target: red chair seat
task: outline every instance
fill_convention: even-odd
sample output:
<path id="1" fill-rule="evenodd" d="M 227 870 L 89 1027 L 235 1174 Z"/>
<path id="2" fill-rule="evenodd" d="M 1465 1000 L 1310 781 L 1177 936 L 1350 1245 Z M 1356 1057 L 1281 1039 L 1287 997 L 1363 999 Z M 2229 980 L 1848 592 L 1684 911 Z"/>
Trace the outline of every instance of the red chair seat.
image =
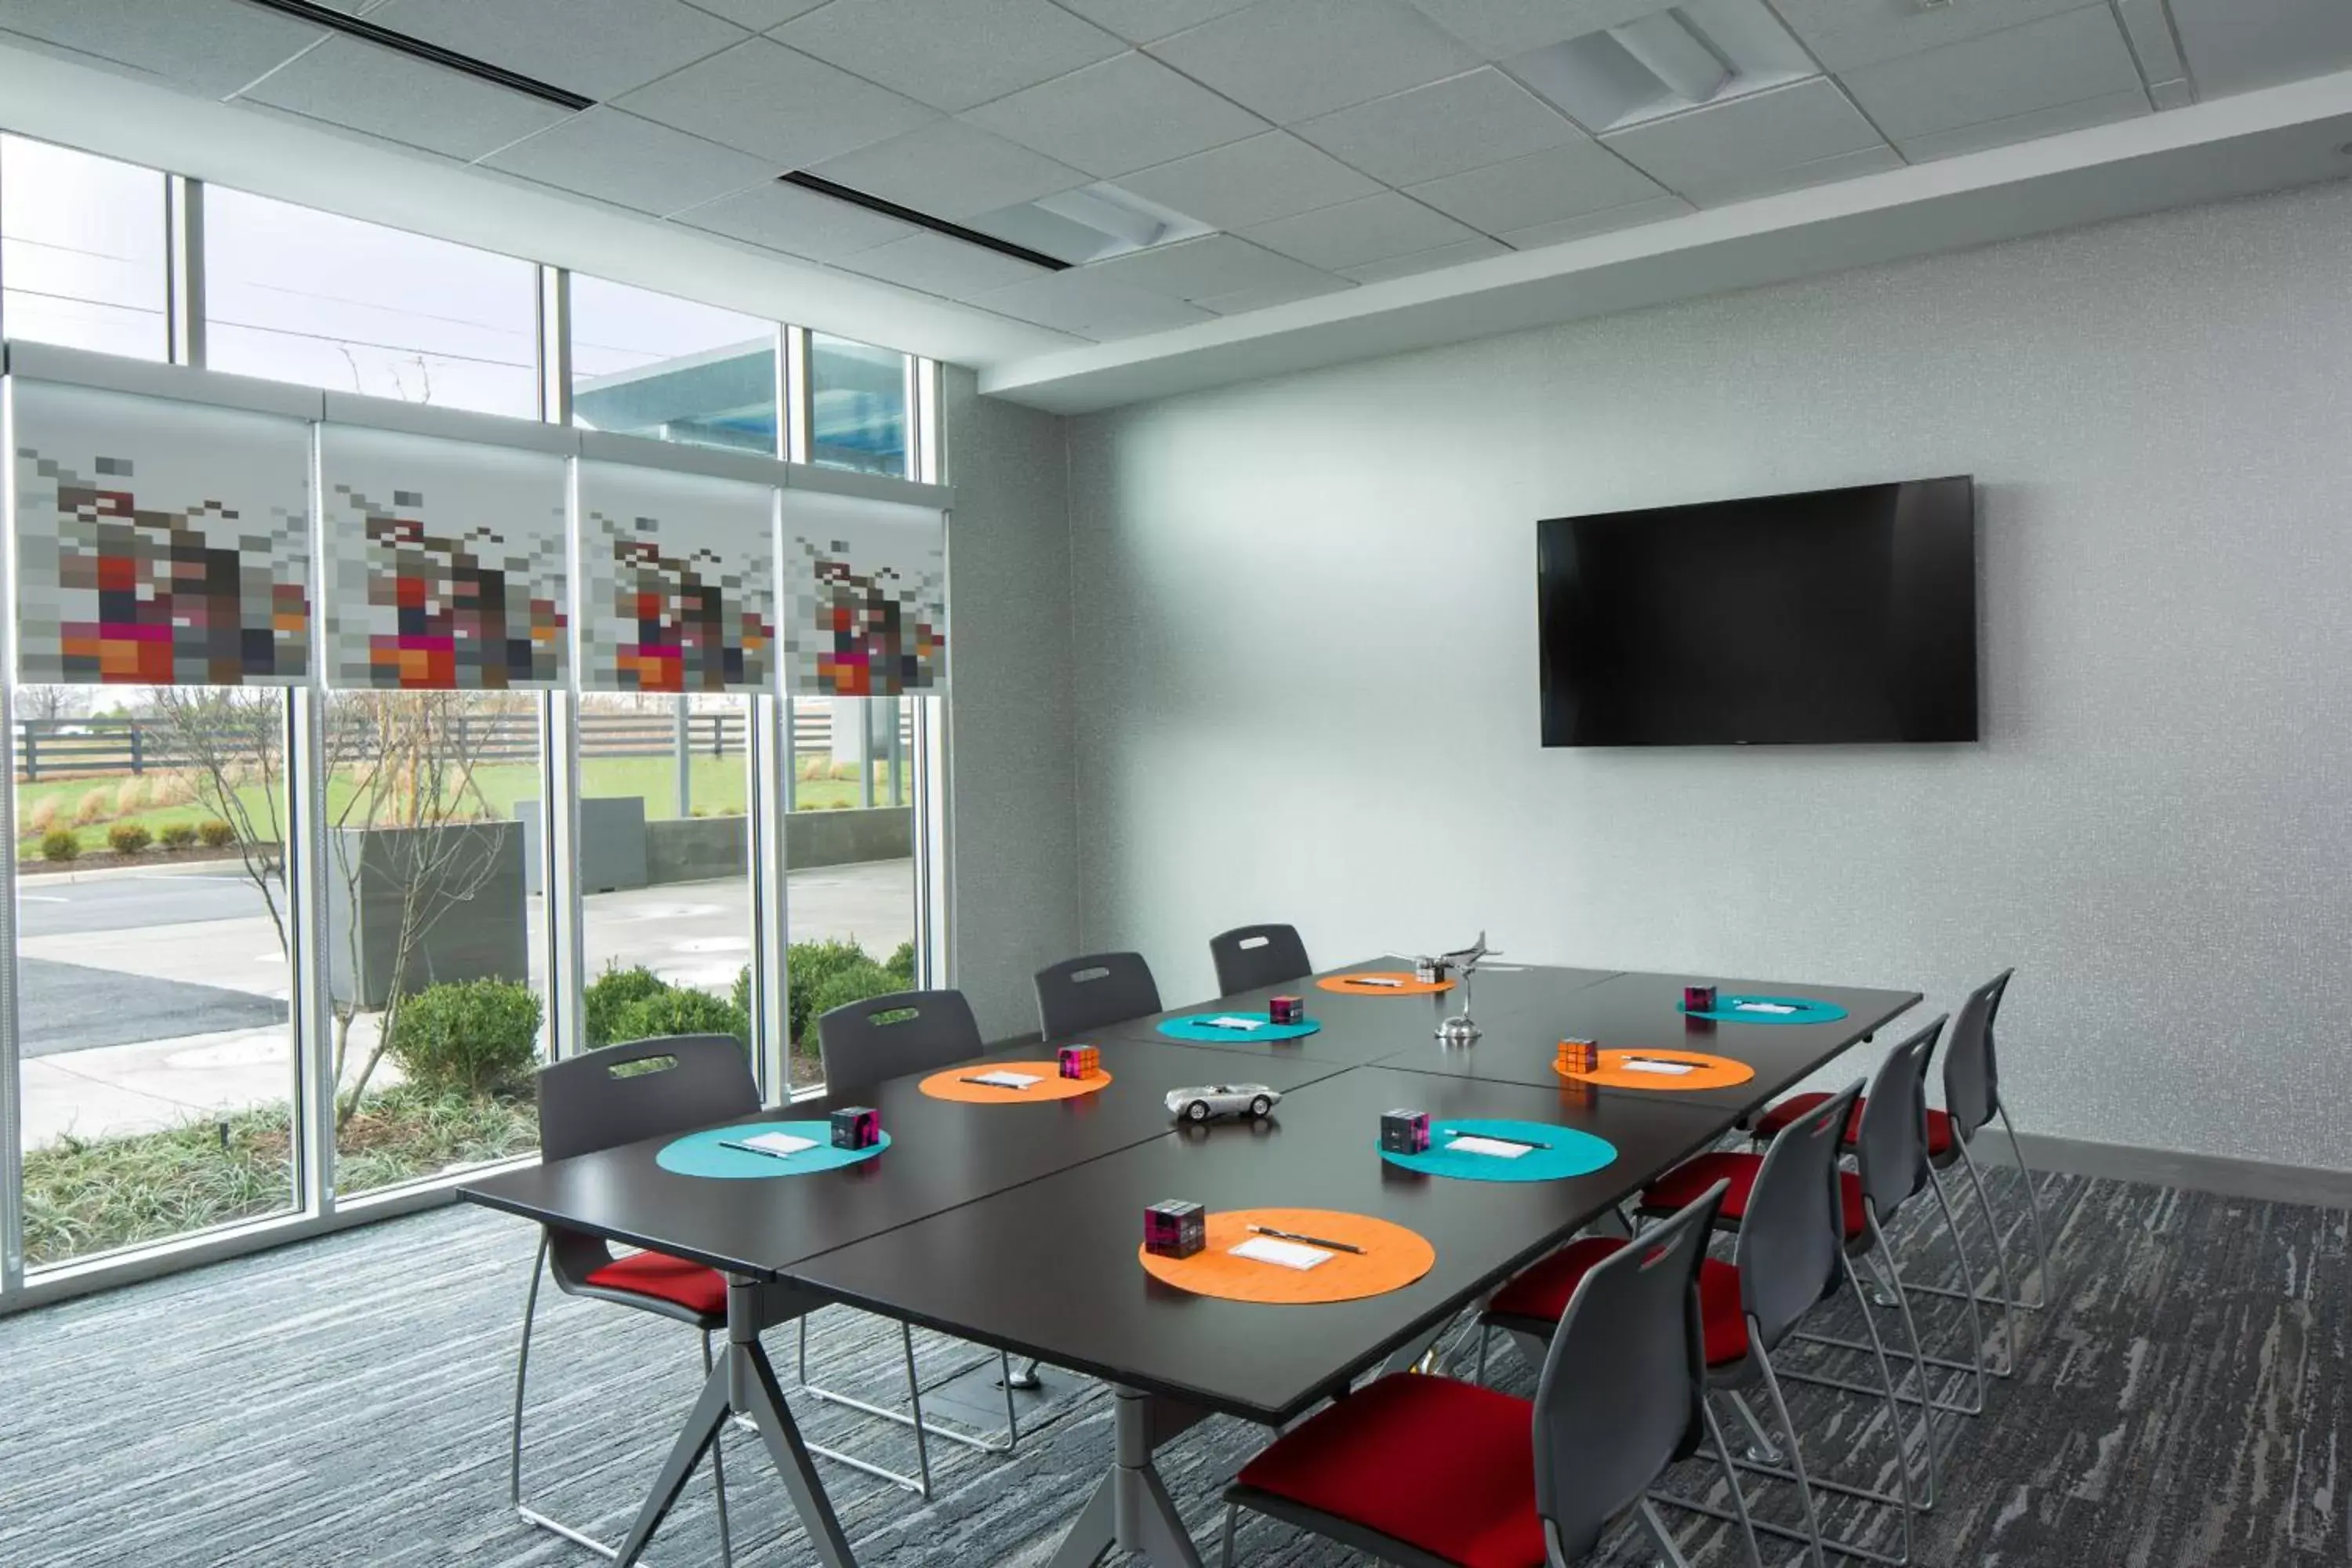
<path id="1" fill-rule="evenodd" d="M 1586 1237 L 1524 1269 L 1491 1299 L 1487 1314 L 1556 1324 L 1565 1314 L 1570 1297 L 1587 1272 L 1631 1243 L 1616 1237 Z M 1709 1258 L 1703 1260 L 1698 1281 L 1704 1330 L 1704 1352 L 1708 1366 L 1723 1366 L 1745 1358 L 1748 1344 L 1738 1268 Z"/>
<path id="2" fill-rule="evenodd" d="M 1547 1559 L 1542 1527 L 1536 1510 L 1532 1406 L 1528 1402 L 1478 1386 L 1427 1374 L 1385 1376 L 1314 1416 L 1253 1458 L 1236 1478 L 1241 1485 L 1393 1538 L 1463 1568 L 1540 1568 Z"/>
<path id="3" fill-rule="evenodd" d="M 1832 1096 L 1822 1092 L 1811 1092 L 1791 1097 L 1769 1110 L 1754 1123 L 1754 1134 L 1759 1141 L 1770 1139 L 1788 1125 L 1826 1102 Z M 1947 1111 L 1931 1108 L 1927 1112 L 1927 1145 L 1930 1157 L 1940 1161 L 1950 1153 L 1953 1144 L 1952 1121 Z M 1865 1098 L 1858 1097 L 1843 1134 L 1843 1142 L 1850 1146 L 1858 1142 Z"/>
<path id="4" fill-rule="evenodd" d="M 1640 1206 L 1646 1212 L 1674 1213 L 1700 1198 L 1718 1179 L 1728 1183 L 1728 1189 L 1717 1214 L 1720 1221 L 1737 1221 L 1744 1216 L 1745 1206 L 1763 1162 L 1763 1155 L 1738 1152 L 1716 1152 L 1696 1157 L 1663 1175 L 1643 1193 Z M 1866 1231 L 1866 1213 L 1860 1176 L 1851 1172 L 1840 1172 L 1844 1237 L 1850 1242 L 1859 1239 Z"/>
<path id="5" fill-rule="evenodd" d="M 624 1257 L 597 1268 L 585 1276 L 585 1284 L 665 1300 L 705 1316 L 725 1317 L 727 1283 L 723 1274 L 705 1267 L 650 1250 Z"/>

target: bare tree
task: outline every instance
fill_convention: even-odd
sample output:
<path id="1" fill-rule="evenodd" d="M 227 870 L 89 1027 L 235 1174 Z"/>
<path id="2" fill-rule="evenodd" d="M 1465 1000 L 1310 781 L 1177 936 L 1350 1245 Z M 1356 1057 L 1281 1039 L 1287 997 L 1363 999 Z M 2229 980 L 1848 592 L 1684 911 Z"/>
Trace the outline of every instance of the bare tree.
<path id="1" fill-rule="evenodd" d="M 87 688 L 71 685 L 34 685 L 17 687 L 15 702 L 16 717 L 21 720 L 58 721 L 86 717 L 92 710 L 92 697 Z"/>
<path id="2" fill-rule="evenodd" d="M 241 871 L 260 894 L 283 954 L 290 957 L 283 873 L 286 722 L 285 694 L 271 689 L 163 686 L 153 689 L 152 708 L 172 763 L 186 771 L 197 804 L 233 827 Z"/>

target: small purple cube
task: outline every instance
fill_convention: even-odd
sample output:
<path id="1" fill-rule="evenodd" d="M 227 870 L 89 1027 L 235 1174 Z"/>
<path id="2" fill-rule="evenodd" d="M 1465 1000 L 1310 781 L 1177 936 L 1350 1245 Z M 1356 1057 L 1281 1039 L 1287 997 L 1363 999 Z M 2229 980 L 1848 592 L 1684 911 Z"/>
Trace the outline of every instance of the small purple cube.
<path id="1" fill-rule="evenodd" d="M 1688 1013 L 1706 1013 L 1715 1010 L 1717 996 L 1717 988 L 1710 984 L 1686 984 L 1684 989 L 1683 1010 Z"/>
<path id="2" fill-rule="evenodd" d="M 877 1110 L 862 1107 L 847 1107 L 834 1111 L 829 1118 L 833 1147 L 850 1150 L 862 1150 L 873 1147 L 879 1142 L 881 1132 Z"/>
<path id="3" fill-rule="evenodd" d="M 1181 1200 L 1165 1200 L 1149 1206 L 1145 1212 L 1144 1249 L 1151 1255 L 1181 1258 L 1192 1256 L 1205 1248 L 1205 1209 L 1198 1203 Z"/>
<path id="4" fill-rule="evenodd" d="M 1383 1114 L 1381 1121 L 1381 1146 L 1383 1152 L 1411 1154 L 1426 1152 L 1430 1145 L 1429 1116 L 1426 1111 L 1412 1110 L 1393 1110 Z"/>

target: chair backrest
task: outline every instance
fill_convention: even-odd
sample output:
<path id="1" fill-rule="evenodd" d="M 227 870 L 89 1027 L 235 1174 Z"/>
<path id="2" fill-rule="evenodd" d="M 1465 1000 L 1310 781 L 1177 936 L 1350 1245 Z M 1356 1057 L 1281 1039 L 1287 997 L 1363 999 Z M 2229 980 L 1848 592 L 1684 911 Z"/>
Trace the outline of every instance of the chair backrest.
<path id="1" fill-rule="evenodd" d="M 828 1098 L 857 1097 L 889 1078 L 941 1068 L 982 1055 L 985 1047 L 975 1018 L 965 997 L 957 990 L 918 990 L 878 995 L 834 1008 L 817 1019 L 820 1051 Z"/>
<path id="2" fill-rule="evenodd" d="M 1990 1121 L 2000 1106 L 1997 1067 L 1991 1025 L 2013 970 L 2007 970 L 1968 994 L 1953 1023 L 1945 1058 L 1944 1080 L 1946 1109 L 1953 1122 L 1956 1135 L 1966 1140 Z"/>
<path id="3" fill-rule="evenodd" d="M 1211 938 L 1210 945 L 1221 994 L 1230 995 L 1311 975 L 1313 968 L 1297 931 L 1287 923 L 1243 926 Z"/>
<path id="4" fill-rule="evenodd" d="M 1872 1080 L 1861 1115 L 1856 1148 L 1860 1179 L 1874 1214 L 1882 1223 L 1927 1183 L 1926 1076 L 1927 1064 L 1946 1019 L 1942 1015 L 1890 1050 Z"/>
<path id="5" fill-rule="evenodd" d="M 761 1100 L 742 1044 L 730 1035 L 700 1035 L 655 1038 L 617 1044 L 550 1064 L 539 1070 L 537 1079 L 541 1158 L 556 1160 L 630 1143 L 667 1132 L 682 1132 L 758 1111 Z"/>
<path id="6" fill-rule="evenodd" d="M 1843 1131 L 1864 1085 L 1858 1080 L 1784 1128 L 1768 1148 L 1742 1215 L 1734 1255 L 1741 1273 L 1743 1305 L 1764 1352 L 1776 1347 L 1807 1310 L 1839 1286 L 1843 1266 L 1843 1231 L 1839 1159 Z"/>
<path id="7" fill-rule="evenodd" d="M 1121 952 L 1098 953 L 1070 959 L 1038 971 L 1034 977 L 1042 1032 L 1047 1038 L 1077 1034 L 1161 1011 L 1161 1002 L 1149 965 L 1138 952 Z"/>
<path id="8" fill-rule="evenodd" d="M 1537 1503 L 1557 1563 L 1582 1561 L 1615 1517 L 1639 1500 L 1671 1463 L 1692 1450 L 1703 1427 L 1705 1363 L 1697 1279 L 1707 1237 L 1728 1184 L 1720 1181 L 1696 1200 L 1588 1272 L 1578 1284 L 1549 1346 L 1536 1394 L 1534 1424 Z"/>

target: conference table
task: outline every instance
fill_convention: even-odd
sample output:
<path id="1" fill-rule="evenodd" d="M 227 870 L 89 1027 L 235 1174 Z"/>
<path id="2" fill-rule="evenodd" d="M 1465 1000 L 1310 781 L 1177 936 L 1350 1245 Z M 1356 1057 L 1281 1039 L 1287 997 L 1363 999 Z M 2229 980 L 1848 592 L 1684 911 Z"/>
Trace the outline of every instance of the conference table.
<path id="1" fill-rule="evenodd" d="M 1519 1269 L 1614 1212 L 1645 1185 L 1920 1001 L 1914 992 L 1717 979 L 1725 1002 L 1765 1010 L 1711 1021 L 1681 1014 L 1682 986 L 1710 979 L 1501 963 L 1475 975 L 1469 1006 L 1483 1033 L 1473 1046 L 1441 1046 L 1433 1032 L 1464 1003 L 1454 994 L 1340 994 L 1318 980 L 1399 968 L 1392 956 L 1087 1033 L 1109 1081 L 1097 1092 L 1034 1105 L 964 1104 L 925 1093 L 916 1074 L 856 1096 L 878 1110 L 892 1145 L 864 1163 L 787 1179 L 730 1182 L 677 1173 L 656 1163 L 667 1137 L 469 1181 L 460 1196 L 536 1222 L 697 1261 L 728 1277 L 728 1343 L 619 1549 L 623 1567 L 635 1562 L 722 1426 L 740 1415 L 756 1427 L 827 1568 L 853 1568 L 854 1558 L 759 1338 L 763 1331 L 837 1302 L 1096 1377 L 1113 1390 L 1116 1421 L 1104 1474 L 1053 1557 L 1054 1568 L 1091 1565 L 1115 1544 L 1165 1568 L 1200 1564 L 1152 1458 L 1158 1447 L 1213 1414 L 1280 1428 L 1377 1369 L 1410 1366 L 1461 1315 Z M 1261 1206 L 1339 1211 L 1409 1229 L 1434 1249 L 1425 1273 L 1381 1293 L 1322 1305 L 1272 1305 L 1194 1293 L 1147 1273 L 1139 1256 L 1144 1208 L 1172 1197 L 1218 1211 Z M 1606 1142 L 1612 1155 L 1595 1168 L 1541 1181 L 1456 1180 L 1387 1158 L 1377 1147 L 1381 1116 L 1397 1107 L 1427 1110 L 1435 1128 L 1468 1118 L 1544 1123 Z M 1751 1069 L 1738 1084 L 1652 1089 L 1637 1074 L 1572 1080 L 1552 1065 L 1566 1037 L 1665 1058 L 1690 1052 Z M 1296 1039 L 1172 1040 L 1161 1024 L 1262 1013 L 1275 991 L 1304 996 L 1317 1031 Z M 1269 1085 L 1284 1097 L 1266 1120 L 1175 1124 L 1164 1099 L 1174 1089 L 1234 1081 Z M 1058 1040 L 993 1049 L 975 1064 L 1049 1058 Z M 776 1121 L 822 1117 L 833 1102 L 818 1099 L 767 1112 Z"/>

